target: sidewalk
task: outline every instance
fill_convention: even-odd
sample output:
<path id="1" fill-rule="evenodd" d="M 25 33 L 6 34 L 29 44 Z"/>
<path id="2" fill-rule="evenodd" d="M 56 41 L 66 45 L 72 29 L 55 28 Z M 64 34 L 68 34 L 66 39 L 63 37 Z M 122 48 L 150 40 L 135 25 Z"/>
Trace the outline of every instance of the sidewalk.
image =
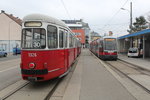
<path id="1" fill-rule="evenodd" d="M 136 100 L 126 89 L 108 70 L 100 63 L 98 59 L 94 57 L 88 49 L 83 49 L 82 52 L 75 70 L 70 81 L 63 97 L 63 100 Z"/>
<path id="2" fill-rule="evenodd" d="M 143 68 L 146 69 L 150 70 L 150 59 L 136 58 L 130 58 L 125 55 L 121 54 L 118 54 L 118 57 L 119 59 L 130 63 Z"/>

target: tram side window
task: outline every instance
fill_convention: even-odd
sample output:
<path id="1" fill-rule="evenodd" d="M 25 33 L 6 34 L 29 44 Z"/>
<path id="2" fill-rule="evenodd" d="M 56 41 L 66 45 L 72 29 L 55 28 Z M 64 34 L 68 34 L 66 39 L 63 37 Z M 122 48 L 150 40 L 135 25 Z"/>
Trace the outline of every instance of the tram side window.
<path id="1" fill-rule="evenodd" d="M 31 48 L 32 46 L 32 29 L 23 29 L 22 34 L 22 48 Z"/>
<path id="2" fill-rule="evenodd" d="M 75 47 L 77 47 L 77 40 L 75 38 Z"/>
<path id="3" fill-rule="evenodd" d="M 69 47 L 73 47 L 73 37 L 71 33 L 69 35 Z"/>
<path id="4" fill-rule="evenodd" d="M 76 47 L 76 41 L 74 36 L 73 41 L 73 47 Z"/>
<path id="5" fill-rule="evenodd" d="M 100 50 L 99 48 L 100 52 L 103 52 L 103 41 L 100 41 L 99 44 L 100 44 L 99 46 Z"/>
<path id="6" fill-rule="evenodd" d="M 68 33 L 69 32 L 65 31 L 65 37 L 64 35 L 65 39 L 65 45 L 66 49 L 67 47 L 68 41 L 67 43 L 68 39 Z"/>
<path id="7" fill-rule="evenodd" d="M 64 41 L 63 36 L 64 32 L 60 30 L 59 33 L 59 47 L 62 48 L 63 48 L 63 39 Z"/>
<path id="8" fill-rule="evenodd" d="M 58 46 L 58 41 L 57 43 L 58 39 L 57 32 L 57 28 L 54 26 L 49 25 L 48 28 L 47 32 L 48 30 L 47 34 L 48 32 L 47 36 L 48 34 L 48 48 L 57 48 Z"/>

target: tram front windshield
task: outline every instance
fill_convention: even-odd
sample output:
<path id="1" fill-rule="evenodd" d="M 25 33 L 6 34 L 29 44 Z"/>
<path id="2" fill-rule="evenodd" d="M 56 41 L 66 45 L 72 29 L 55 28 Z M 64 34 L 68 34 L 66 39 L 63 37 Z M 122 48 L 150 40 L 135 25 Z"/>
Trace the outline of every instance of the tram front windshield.
<path id="1" fill-rule="evenodd" d="M 116 39 L 108 38 L 104 40 L 104 43 L 105 45 L 104 44 L 105 50 L 116 50 L 117 49 L 116 44 Z"/>
<path id="2" fill-rule="evenodd" d="M 46 48 L 46 33 L 45 29 L 39 28 L 26 28 L 22 30 L 22 48 L 25 49 L 42 49 Z"/>

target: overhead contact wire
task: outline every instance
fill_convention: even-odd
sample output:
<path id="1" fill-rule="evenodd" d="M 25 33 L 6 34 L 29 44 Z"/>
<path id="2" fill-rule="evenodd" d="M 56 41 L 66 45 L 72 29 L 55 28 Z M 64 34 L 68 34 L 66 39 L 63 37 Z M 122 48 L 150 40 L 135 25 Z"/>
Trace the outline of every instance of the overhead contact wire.
<path id="1" fill-rule="evenodd" d="M 70 19 L 71 19 L 71 17 L 69 13 L 65 4 L 63 0 L 61 0 L 62 3 L 64 7 L 66 12 Z"/>

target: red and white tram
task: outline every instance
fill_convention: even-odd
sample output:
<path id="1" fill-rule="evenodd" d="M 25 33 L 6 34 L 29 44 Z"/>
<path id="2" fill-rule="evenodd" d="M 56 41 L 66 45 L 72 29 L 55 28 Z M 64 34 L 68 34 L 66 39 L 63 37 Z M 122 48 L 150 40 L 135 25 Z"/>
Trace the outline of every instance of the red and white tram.
<path id="1" fill-rule="evenodd" d="M 25 17 L 24 16 L 22 27 L 22 35 L 21 42 L 22 48 L 21 57 L 21 61 L 20 68 L 21 66 L 22 77 L 24 80 L 35 81 L 43 81 L 51 79 L 56 77 L 60 77 L 64 75 L 69 72 L 71 65 L 79 54 L 80 54 L 81 50 L 81 46 L 79 41 L 72 32 L 67 26 L 66 24 L 59 20 L 48 16 L 37 14 L 32 14 Z"/>
<path id="2" fill-rule="evenodd" d="M 96 55 L 100 58 L 104 60 L 109 59 L 117 60 L 118 55 L 117 52 L 117 42 L 115 37 L 109 36 L 105 36 L 105 37 L 95 40 L 90 43 L 90 50 Z"/>

